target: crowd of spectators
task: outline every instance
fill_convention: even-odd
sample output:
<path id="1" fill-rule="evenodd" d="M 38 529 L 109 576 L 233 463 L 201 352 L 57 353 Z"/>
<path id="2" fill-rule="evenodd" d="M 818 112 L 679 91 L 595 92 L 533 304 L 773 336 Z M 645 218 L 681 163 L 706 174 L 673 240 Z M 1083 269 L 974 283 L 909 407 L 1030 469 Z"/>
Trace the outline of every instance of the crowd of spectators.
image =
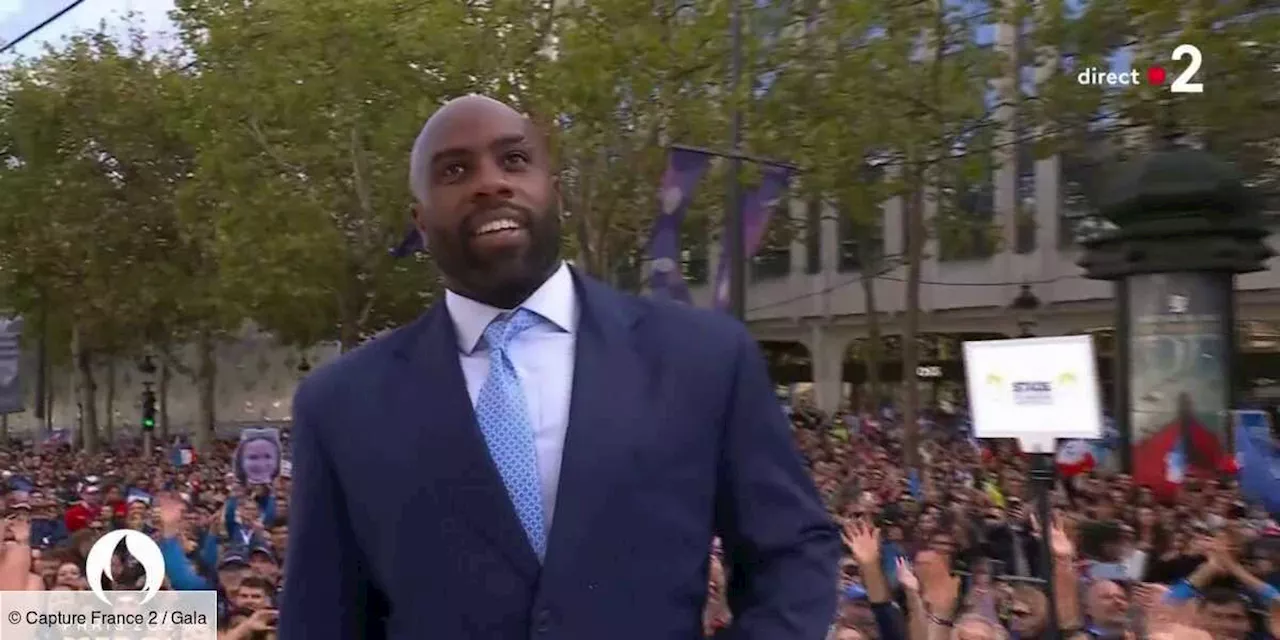
<path id="1" fill-rule="evenodd" d="M 1215 638 L 1226 640 L 1280 637 L 1280 529 L 1269 514 L 1241 500 L 1232 477 L 1187 478 L 1174 501 L 1162 502 L 1126 475 L 1099 470 L 1056 481 L 1049 495 L 1052 523 L 1037 522 L 1028 458 L 1011 442 L 972 442 L 958 420 L 941 419 L 924 431 L 920 448 L 923 472 L 915 478 L 903 468 L 901 431 L 889 420 L 830 420 L 812 411 L 798 410 L 792 414 L 798 445 L 806 457 L 820 491 L 846 534 L 839 611 L 829 639 L 1000 640 L 1007 638 Z M 706 626 L 709 634 L 726 625 L 730 616 L 723 597 L 724 571 L 714 553 Z M 1059 629 L 1051 629 L 1047 581 L 1052 581 Z M 1048 530 L 1052 561 L 1042 558 L 1040 536 Z"/>
<path id="2" fill-rule="evenodd" d="M 0 560 L 0 590 L 88 590 L 84 567 L 90 548 L 106 532 L 123 527 L 144 532 L 156 538 L 165 560 L 165 589 L 218 591 L 220 640 L 270 639 L 277 615 L 275 610 L 287 548 L 287 519 L 290 482 L 287 472 L 268 485 L 244 486 L 231 471 L 235 442 L 216 442 L 211 452 L 185 465 L 174 459 L 167 446 L 144 450 L 138 443 L 122 445 L 95 456 L 73 451 L 67 445 L 33 446 L 14 441 L 0 452 L 0 468 L 6 490 L 0 498 L 5 545 Z M 104 589 L 136 590 L 142 587 L 143 571 L 122 544 L 114 554 Z"/>
<path id="3" fill-rule="evenodd" d="M 909 640 L 1037 638 L 1216 638 L 1228 640 L 1280 637 L 1280 529 L 1270 515 L 1241 500 L 1231 477 L 1187 479 L 1174 502 L 1163 502 L 1123 474 L 1099 470 L 1056 483 L 1051 492 L 1052 523 L 1037 522 L 1027 459 L 1012 443 L 974 443 L 944 420 L 924 432 L 919 450 L 922 472 L 916 477 L 904 469 L 901 433 L 889 420 L 832 420 L 810 410 L 792 412 L 796 441 L 832 514 L 844 528 L 847 555 L 842 562 L 839 609 L 829 640 Z M 178 464 L 164 447 L 120 446 L 107 453 L 87 455 L 63 446 L 36 447 L 13 443 L 0 453 L 5 492 L 0 498 L 5 545 L 0 558 L 0 590 L 86 590 L 86 553 L 102 533 L 126 527 L 155 536 L 166 559 L 166 589 L 218 591 L 221 638 L 270 638 L 287 550 L 289 478 L 286 472 L 269 485 L 244 486 L 230 469 L 235 442 L 218 442 L 212 451 L 187 464 Z M 725 570 L 713 548 L 705 626 L 709 635 L 728 624 L 731 615 L 724 598 Z M 114 557 L 107 589 L 140 589 L 141 569 L 121 546 Z M 1051 629 L 1047 581 L 1052 581 L 1059 629 Z M 1053 559 L 1046 564 L 1039 536 L 1049 534 Z"/>

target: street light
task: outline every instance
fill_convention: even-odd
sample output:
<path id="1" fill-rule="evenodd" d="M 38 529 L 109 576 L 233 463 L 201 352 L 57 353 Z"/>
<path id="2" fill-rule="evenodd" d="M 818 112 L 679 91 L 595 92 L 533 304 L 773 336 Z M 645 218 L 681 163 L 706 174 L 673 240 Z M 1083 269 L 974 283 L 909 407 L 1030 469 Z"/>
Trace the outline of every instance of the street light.
<path id="1" fill-rule="evenodd" d="M 1054 558 L 1051 545 L 1052 515 L 1051 494 L 1056 481 L 1053 452 L 1038 452 L 1031 455 L 1030 478 L 1036 503 L 1036 509 L 1041 528 L 1039 544 L 1041 563 L 1046 573 L 1046 591 L 1050 629 L 1059 629 L 1059 614 L 1057 610 L 1054 580 Z M 1009 303 L 1022 338 L 1032 337 L 1041 303 L 1029 284 L 1021 284 L 1018 295 Z"/>
<path id="2" fill-rule="evenodd" d="M 1020 337 L 1030 337 L 1034 335 L 1033 330 L 1037 322 L 1036 315 L 1041 305 L 1041 301 L 1032 290 L 1030 284 L 1022 284 L 1018 294 L 1009 306 L 1013 310 Z"/>

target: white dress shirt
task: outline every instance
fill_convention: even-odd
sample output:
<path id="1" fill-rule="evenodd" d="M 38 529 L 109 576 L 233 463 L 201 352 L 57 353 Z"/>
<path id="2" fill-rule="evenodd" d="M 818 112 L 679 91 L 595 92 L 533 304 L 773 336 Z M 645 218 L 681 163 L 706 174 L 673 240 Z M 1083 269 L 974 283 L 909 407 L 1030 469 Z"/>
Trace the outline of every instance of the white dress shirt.
<path id="1" fill-rule="evenodd" d="M 558 270 L 520 306 L 542 317 L 545 321 L 521 333 L 512 340 L 507 352 L 515 367 L 526 400 L 534 438 L 544 511 L 544 524 L 549 537 L 553 519 L 565 438 L 568 426 L 579 310 L 572 275 L 563 263 Z M 460 361 L 470 398 L 474 407 L 489 371 L 489 352 L 480 344 L 485 328 L 504 311 L 447 290 L 445 303 L 457 333 Z"/>

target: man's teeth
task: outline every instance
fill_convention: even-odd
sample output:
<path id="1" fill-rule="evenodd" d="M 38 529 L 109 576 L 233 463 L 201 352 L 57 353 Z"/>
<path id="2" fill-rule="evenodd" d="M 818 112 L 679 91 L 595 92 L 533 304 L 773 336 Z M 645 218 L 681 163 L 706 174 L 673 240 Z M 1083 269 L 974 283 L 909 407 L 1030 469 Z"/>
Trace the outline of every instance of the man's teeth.
<path id="1" fill-rule="evenodd" d="M 498 231 L 519 229 L 520 225 L 515 221 L 508 219 L 501 219 L 492 221 L 481 226 L 477 231 L 477 235 L 481 235 Z"/>

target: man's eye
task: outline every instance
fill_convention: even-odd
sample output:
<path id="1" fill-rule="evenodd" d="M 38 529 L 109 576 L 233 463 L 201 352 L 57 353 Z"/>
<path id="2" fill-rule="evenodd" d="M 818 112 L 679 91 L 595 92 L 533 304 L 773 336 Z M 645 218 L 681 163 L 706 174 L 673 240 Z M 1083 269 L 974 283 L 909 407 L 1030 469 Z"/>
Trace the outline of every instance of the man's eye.
<path id="1" fill-rule="evenodd" d="M 440 175 L 445 178 L 451 180 L 460 177 L 465 171 L 465 166 L 460 163 L 452 163 L 442 168 Z"/>
<path id="2" fill-rule="evenodd" d="M 520 151 L 514 151 L 504 155 L 504 163 L 509 168 L 520 168 L 525 166 L 529 161 L 529 157 L 527 153 Z"/>

